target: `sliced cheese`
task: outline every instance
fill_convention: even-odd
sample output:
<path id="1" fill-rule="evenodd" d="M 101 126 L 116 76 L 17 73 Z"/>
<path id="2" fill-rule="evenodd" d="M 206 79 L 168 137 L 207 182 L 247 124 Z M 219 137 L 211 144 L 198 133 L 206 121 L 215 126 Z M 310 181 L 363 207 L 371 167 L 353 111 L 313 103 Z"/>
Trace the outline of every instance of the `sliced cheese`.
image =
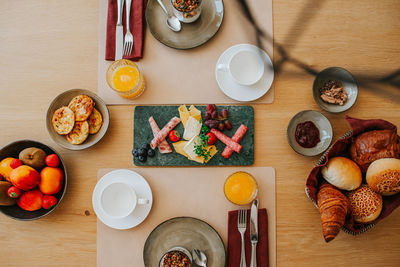
<path id="1" fill-rule="evenodd" d="M 204 163 L 204 158 L 200 157 L 194 152 L 195 150 L 195 146 L 199 140 L 199 138 L 198 136 L 194 136 L 184 147 L 184 151 L 188 156 L 189 159 L 196 161 L 200 163 Z"/>
<path id="2" fill-rule="evenodd" d="M 189 142 L 185 141 L 177 141 L 179 142 L 174 142 L 173 145 L 174 148 L 177 153 L 183 155 L 183 156 L 188 157 L 188 156 L 184 150 L 184 146 Z"/>
<path id="3" fill-rule="evenodd" d="M 191 105 L 189 108 L 189 112 L 190 116 L 194 117 L 196 120 L 200 121 L 201 119 L 201 111 L 197 109 L 194 105 Z"/>
<path id="4" fill-rule="evenodd" d="M 189 111 L 187 109 L 186 105 L 181 105 L 178 109 L 181 121 L 185 128 L 186 128 L 186 124 L 188 119 L 189 119 L 190 115 Z"/>
<path id="5" fill-rule="evenodd" d="M 202 124 L 197 120 L 194 117 L 190 116 L 186 123 L 186 126 L 184 131 L 183 138 L 186 140 L 190 140 L 194 137 L 200 134 Z"/>
<path id="6" fill-rule="evenodd" d="M 210 145 L 212 146 L 208 146 L 207 149 L 210 153 L 210 155 L 206 161 L 205 159 L 205 163 L 206 163 L 211 160 L 212 157 L 216 154 L 217 154 L 218 151 L 215 145 Z"/>

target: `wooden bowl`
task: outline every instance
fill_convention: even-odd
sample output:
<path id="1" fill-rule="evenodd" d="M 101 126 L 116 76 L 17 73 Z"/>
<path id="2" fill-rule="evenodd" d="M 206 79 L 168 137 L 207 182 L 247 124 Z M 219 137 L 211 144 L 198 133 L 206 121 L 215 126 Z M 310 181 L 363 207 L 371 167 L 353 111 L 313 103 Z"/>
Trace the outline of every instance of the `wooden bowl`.
<path id="1" fill-rule="evenodd" d="M 51 103 L 47 111 L 46 120 L 46 124 L 47 130 L 52 139 L 59 145 L 65 148 L 72 150 L 80 150 L 85 149 L 94 145 L 101 140 L 107 131 L 109 124 L 109 112 L 107 107 L 105 103 L 102 99 L 92 92 L 88 90 L 80 89 L 73 89 L 62 93 L 55 98 Z M 77 145 L 72 144 L 68 142 L 64 135 L 59 135 L 54 129 L 52 123 L 52 117 L 55 111 L 59 108 L 63 106 L 68 106 L 69 103 L 75 96 L 84 94 L 92 98 L 95 103 L 95 107 L 101 114 L 103 118 L 103 124 L 99 131 L 95 134 L 89 134 L 88 138 L 81 144 Z"/>
<path id="2" fill-rule="evenodd" d="M 18 158 L 20 152 L 24 149 L 30 147 L 36 147 L 41 149 L 45 151 L 47 155 L 52 154 L 56 154 L 60 160 L 60 165 L 58 166 L 62 171 L 64 175 L 64 180 L 62 188 L 56 195 L 54 195 L 57 199 L 57 203 L 53 209 L 47 210 L 42 208 L 38 210 L 34 211 L 28 211 L 21 209 L 18 205 L 8 206 L 0 206 L 0 211 L 7 216 L 17 220 L 25 221 L 38 219 L 45 216 L 50 213 L 58 206 L 65 194 L 67 186 L 67 174 L 66 167 L 62 159 L 58 153 L 52 148 L 42 143 L 36 141 L 28 140 L 19 140 L 11 143 L 7 145 L 0 150 L 0 160 L 5 158 L 10 157 Z"/>

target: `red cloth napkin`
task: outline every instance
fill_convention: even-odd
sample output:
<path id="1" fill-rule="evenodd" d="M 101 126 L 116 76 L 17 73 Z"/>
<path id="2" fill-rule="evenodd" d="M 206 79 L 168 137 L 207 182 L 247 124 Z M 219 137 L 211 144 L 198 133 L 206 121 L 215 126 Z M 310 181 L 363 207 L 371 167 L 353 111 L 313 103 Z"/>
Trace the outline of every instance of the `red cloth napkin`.
<path id="1" fill-rule="evenodd" d="M 241 250 L 241 237 L 237 227 L 238 210 L 228 212 L 228 267 L 236 267 L 240 266 Z M 265 208 L 258 210 L 258 238 L 259 238 L 257 246 L 257 267 L 268 267 L 269 265 L 268 233 L 268 217 L 267 212 Z M 250 228 L 250 210 L 247 210 L 247 226 L 245 234 L 245 250 L 246 260 L 247 266 L 250 266 L 251 256 Z"/>
<path id="2" fill-rule="evenodd" d="M 144 13 L 145 7 L 147 0 L 132 0 L 131 8 L 130 21 L 130 29 L 133 35 L 134 40 L 134 44 L 131 55 L 127 56 L 123 56 L 123 58 L 133 60 L 138 60 L 142 58 L 143 47 L 144 33 Z M 107 31 L 106 38 L 106 47 L 105 60 L 115 60 L 115 30 L 118 16 L 117 11 L 117 0 L 109 0 L 108 3 Z M 126 2 L 123 7 L 123 14 L 124 36 L 126 31 Z"/>
<path id="3" fill-rule="evenodd" d="M 327 158 L 324 163 L 313 168 L 308 177 L 306 184 L 306 188 L 310 197 L 317 203 L 317 194 L 319 190 L 319 187 L 323 181 L 325 181 L 320 172 L 320 169 L 327 164 L 330 157 L 341 156 L 349 157 L 348 149 L 354 138 L 361 133 L 373 130 L 382 130 L 387 129 L 397 131 L 397 127 L 388 121 L 377 119 L 366 120 L 358 119 L 346 116 L 346 119 L 352 130 L 352 134 L 348 138 L 337 140 L 330 149 L 327 154 Z M 400 194 L 395 194 L 397 195 L 383 197 L 383 208 L 379 217 L 372 223 L 376 223 L 388 216 L 395 209 L 400 205 Z M 353 233 L 359 233 L 364 231 L 368 226 L 368 224 L 363 224 L 355 222 L 351 216 L 348 216 L 343 227 Z M 365 184 L 365 174 L 363 178 Z"/>

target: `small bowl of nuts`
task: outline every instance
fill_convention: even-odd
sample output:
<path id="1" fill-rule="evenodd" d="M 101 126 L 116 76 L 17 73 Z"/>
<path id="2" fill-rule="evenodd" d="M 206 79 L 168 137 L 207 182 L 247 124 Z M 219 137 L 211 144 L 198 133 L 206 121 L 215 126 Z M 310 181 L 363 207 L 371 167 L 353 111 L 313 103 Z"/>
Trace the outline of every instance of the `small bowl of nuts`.
<path id="1" fill-rule="evenodd" d="M 195 21 L 200 17 L 201 11 L 201 6 L 202 0 L 171 0 L 171 3 L 173 7 L 174 14 L 181 22 L 186 23 L 190 23 Z"/>
<path id="2" fill-rule="evenodd" d="M 159 267 L 170 267 L 174 266 L 191 267 L 192 265 L 192 257 L 190 252 L 186 249 L 182 247 L 174 247 L 170 249 L 161 257 Z"/>
<path id="3" fill-rule="evenodd" d="M 313 88 L 313 96 L 316 103 L 323 109 L 329 112 L 333 113 L 337 113 L 345 111 L 351 108 L 354 104 L 357 98 L 358 94 L 358 89 L 356 81 L 350 72 L 349 72 L 343 68 L 337 67 L 330 67 L 320 72 L 316 77 L 314 81 Z"/>

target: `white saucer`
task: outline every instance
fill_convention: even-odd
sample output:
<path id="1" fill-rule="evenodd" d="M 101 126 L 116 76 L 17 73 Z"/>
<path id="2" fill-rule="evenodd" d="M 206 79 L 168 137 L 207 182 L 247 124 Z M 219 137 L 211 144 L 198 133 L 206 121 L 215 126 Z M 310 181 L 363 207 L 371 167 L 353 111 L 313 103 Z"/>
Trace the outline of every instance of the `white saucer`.
<path id="1" fill-rule="evenodd" d="M 216 66 L 220 64 L 227 64 L 230 58 L 240 50 L 247 50 L 254 51 L 263 55 L 265 64 L 265 71 L 263 75 L 260 80 L 256 83 L 252 85 L 248 86 L 241 85 L 237 83 L 233 80 L 228 72 L 221 70 L 216 69 L 215 72 L 217 82 L 221 90 L 229 97 L 235 100 L 244 102 L 256 100 L 266 94 L 270 88 L 272 84 L 274 77 L 273 65 L 271 60 L 267 53 L 263 50 L 253 45 L 247 44 L 239 44 L 226 49 L 217 61 Z"/>
<path id="2" fill-rule="evenodd" d="M 93 192 L 92 201 L 94 210 L 98 218 L 106 225 L 115 229 L 128 229 L 136 226 L 143 222 L 150 212 L 152 205 L 152 192 L 150 187 L 146 180 L 139 174 L 133 171 L 125 169 L 118 169 L 105 174 L 98 182 Z M 138 205 L 130 215 L 121 219 L 115 219 L 106 214 L 100 206 L 101 197 L 101 193 L 106 186 L 114 182 L 121 182 L 129 184 L 135 189 L 138 198 L 144 198 L 149 200 L 149 204 Z"/>

